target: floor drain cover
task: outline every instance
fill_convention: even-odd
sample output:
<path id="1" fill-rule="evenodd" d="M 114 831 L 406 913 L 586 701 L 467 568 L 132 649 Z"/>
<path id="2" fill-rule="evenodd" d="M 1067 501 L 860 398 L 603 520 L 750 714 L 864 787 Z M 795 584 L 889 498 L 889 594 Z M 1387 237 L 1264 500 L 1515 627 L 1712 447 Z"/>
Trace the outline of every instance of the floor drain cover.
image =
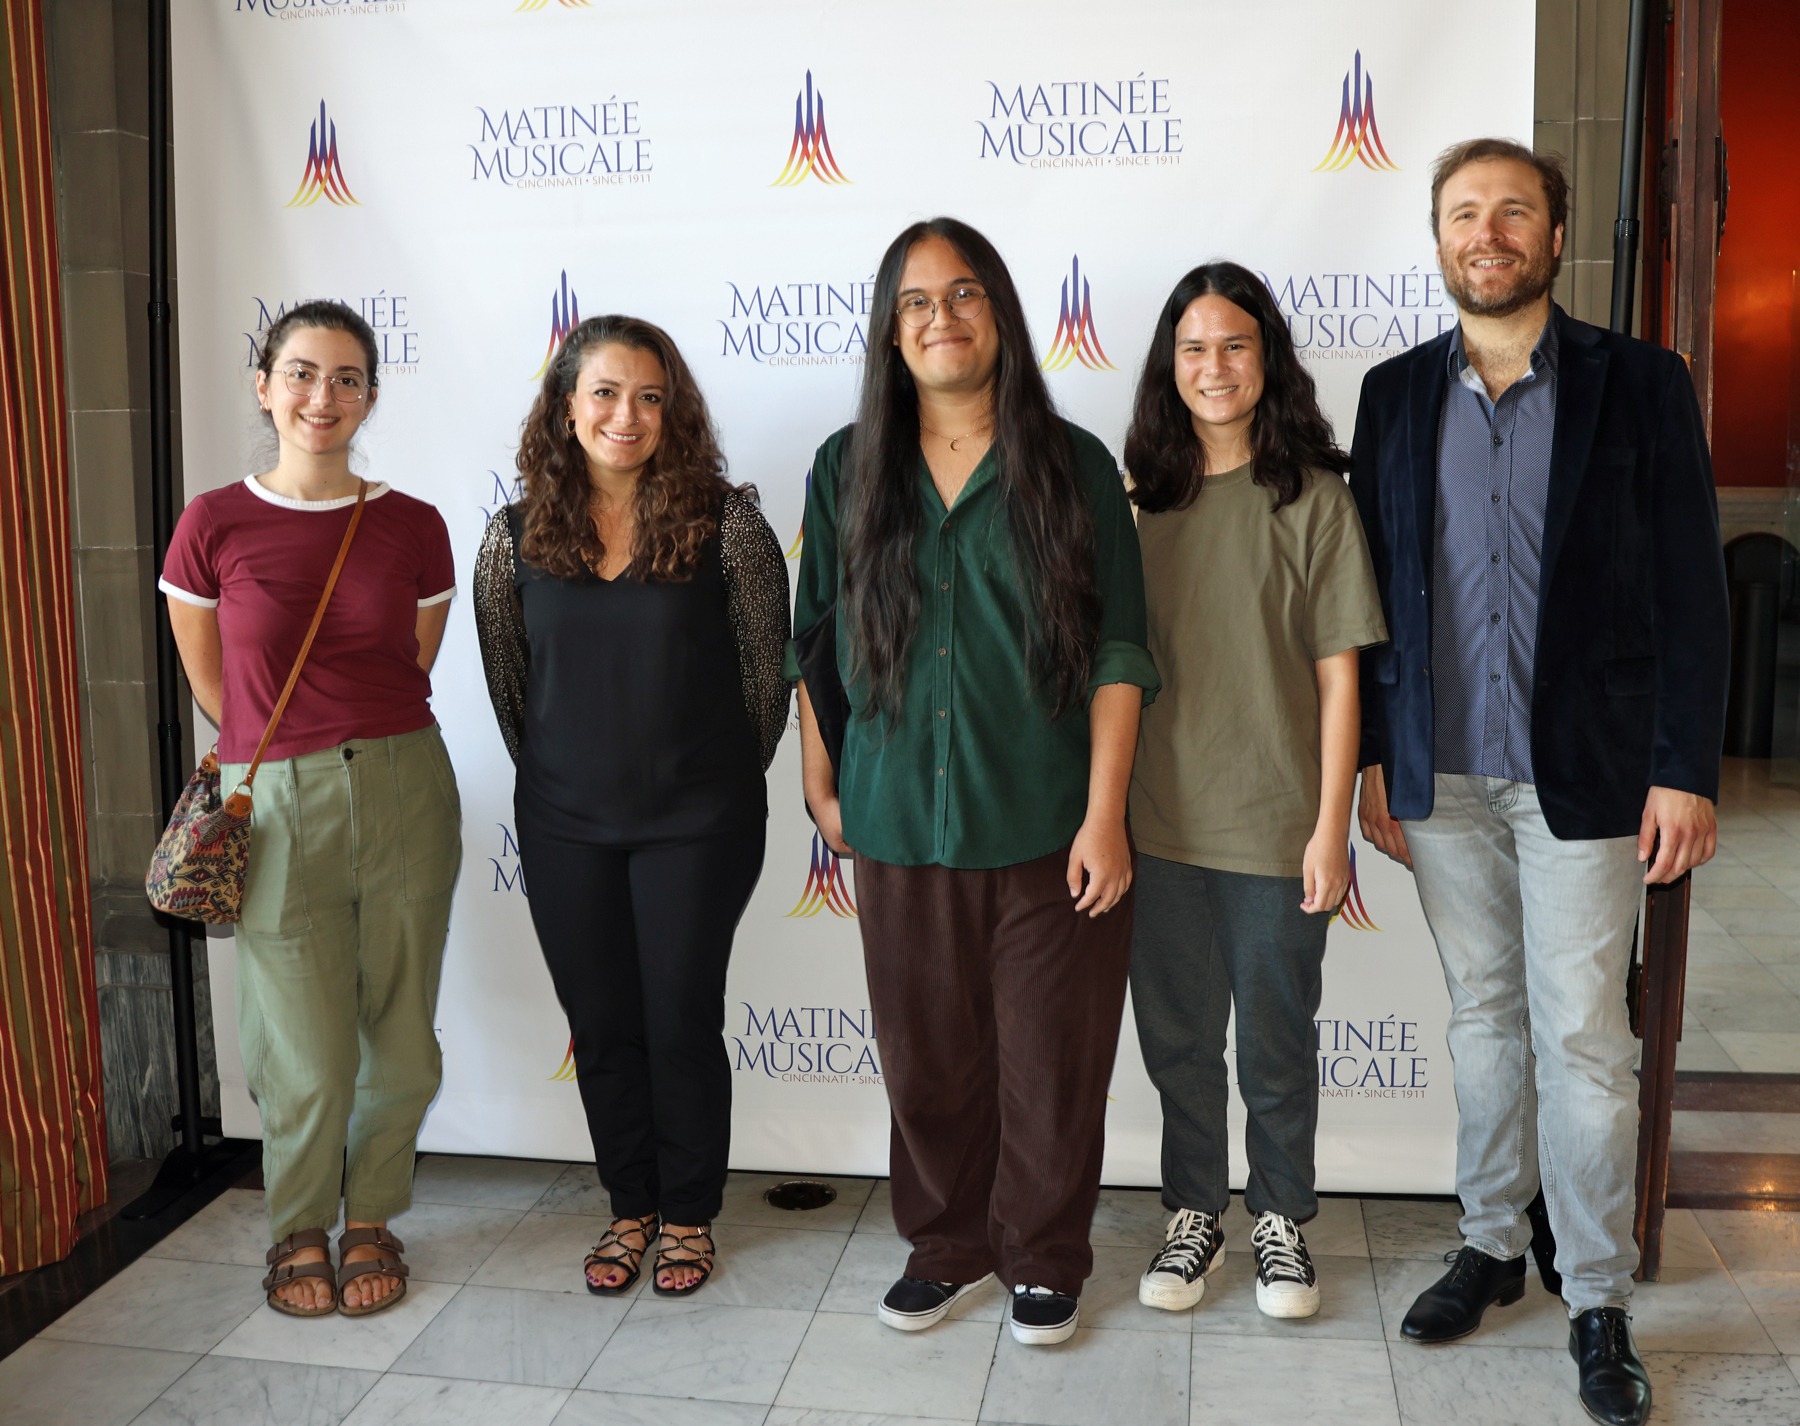
<path id="1" fill-rule="evenodd" d="M 814 1210 L 827 1206 L 837 1198 L 836 1190 L 828 1184 L 806 1180 L 794 1180 L 780 1183 L 767 1190 L 764 1195 L 765 1201 L 779 1209 L 794 1211 Z"/>

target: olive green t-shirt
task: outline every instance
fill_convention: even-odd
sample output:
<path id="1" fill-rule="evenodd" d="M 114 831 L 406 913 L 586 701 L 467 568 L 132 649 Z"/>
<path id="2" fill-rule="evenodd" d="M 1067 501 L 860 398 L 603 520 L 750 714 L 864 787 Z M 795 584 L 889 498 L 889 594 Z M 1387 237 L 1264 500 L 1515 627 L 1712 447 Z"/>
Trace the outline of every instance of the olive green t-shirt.
<path id="1" fill-rule="evenodd" d="M 1365 539 L 1348 487 L 1329 472 L 1308 472 L 1299 500 L 1272 514 L 1273 492 L 1253 482 L 1251 465 L 1206 478 L 1201 494 L 1185 509 L 1140 515 L 1139 527 L 1147 605 L 1149 650 L 1163 681 L 1159 700 L 1144 709 L 1130 798 L 1131 827 L 1140 851 L 1190 865 L 1264 875 L 1297 876 L 1320 809 L 1321 754 L 1316 661 L 1388 638 Z"/>

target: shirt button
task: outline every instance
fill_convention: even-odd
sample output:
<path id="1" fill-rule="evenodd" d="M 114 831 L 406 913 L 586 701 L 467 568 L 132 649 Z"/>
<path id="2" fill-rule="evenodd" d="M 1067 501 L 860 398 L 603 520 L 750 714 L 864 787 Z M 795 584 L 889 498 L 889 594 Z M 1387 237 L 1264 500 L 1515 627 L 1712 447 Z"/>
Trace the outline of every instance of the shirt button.
<path id="1" fill-rule="evenodd" d="M 947 716 L 946 710 L 940 709 L 937 714 L 941 719 Z"/>
<path id="2" fill-rule="evenodd" d="M 1497 431 L 1493 436 L 1493 442 L 1494 446 L 1499 447 L 1503 445 L 1503 438 Z"/>
<path id="3" fill-rule="evenodd" d="M 943 647 L 940 647 L 937 652 L 940 657 L 947 656 L 947 648 Z"/>
<path id="4" fill-rule="evenodd" d="M 1494 613 L 1490 615 L 1490 622 L 1495 625 L 1499 624 L 1501 620 L 1501 617 L 1499 613 Z"/>
<path id="5" fill-rule="evenodd" d="M 949 581 L 940 582 L 940 589 L 944 591 L 948 591 L 950 587 Z"/>
<path id="6" fill-rule="evenodd" d="M 1496 684 L 1500 681 L 1500 675 L 1496 673 L 1492 673 L 1490 676 L 1490 682 Z"/>
<path id="7" fill-rule="evenodd" d="M 1498 552 L 1492 552 L 1490 555 L 1490 561 L 1495 564 L 1499 564 L 1501 557 Z"/>
<path id="8" fill-rule="evenodd" d="M 1501 497 L 1498 491 L 1490 493 L 1490 499 L 1492 503 L 1499 503 Z"/>
<path id="9" fill-rule="evenodd" d="M 941 778 L 944 774 L 944 769 L 940 767 L 937 770 L 937 775 Z"/>

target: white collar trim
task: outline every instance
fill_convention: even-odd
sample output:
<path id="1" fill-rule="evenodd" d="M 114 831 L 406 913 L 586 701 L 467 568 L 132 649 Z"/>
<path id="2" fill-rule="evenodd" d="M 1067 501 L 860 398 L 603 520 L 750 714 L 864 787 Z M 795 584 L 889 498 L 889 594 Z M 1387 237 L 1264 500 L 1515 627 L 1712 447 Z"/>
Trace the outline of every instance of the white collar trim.
<path id="1" fill-rule="evenodd" d="M 265 488 L 254 473 L 245 477 L 244 483 L 253 494 L 264 501 L 282 508 L 306 512 L 322 512 L 346 508 L 355 505 L 356 496 L 352 495 L 336 499 L 318 501 L 297 499 L 279 495 Z M 366 500 L 372 501 L 388 493 L 392 487 L 383 482 L 369 482 Z"/>

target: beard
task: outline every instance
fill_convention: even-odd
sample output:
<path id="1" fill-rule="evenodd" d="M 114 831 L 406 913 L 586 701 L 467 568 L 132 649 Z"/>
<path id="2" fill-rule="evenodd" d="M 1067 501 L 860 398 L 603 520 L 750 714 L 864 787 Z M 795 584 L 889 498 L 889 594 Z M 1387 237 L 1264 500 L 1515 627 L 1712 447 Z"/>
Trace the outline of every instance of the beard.
<path id="1" fill-rule="evenodd" d="M 1509 257 L 1516 261 L 1508 281 L 1491 283 L 1484 290 L 1477 290 L 1471 283 L 1463 266 L 1457 261 L 1446 263 L 1440 248 L 1440 265 L 1446 290 L 1461 312 L 1469 314 L 1494 317 L 1507 316 L 1536 302 L 1551 290 L 1560 261 L 1552 257 L 1547 247 L 1530 252 L 1502 245 L 1488 251 L 1471 255 L 1469 261 L 1485 257 Z"/>

